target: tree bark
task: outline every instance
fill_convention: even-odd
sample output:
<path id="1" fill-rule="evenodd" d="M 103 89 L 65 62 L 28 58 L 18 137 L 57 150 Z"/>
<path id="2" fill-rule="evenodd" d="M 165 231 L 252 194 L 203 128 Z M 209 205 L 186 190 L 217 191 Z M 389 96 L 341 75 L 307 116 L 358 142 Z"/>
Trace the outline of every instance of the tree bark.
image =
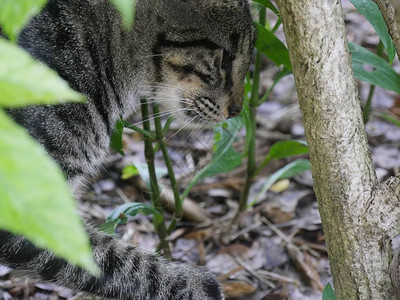
<path id="1" fill-rule="evenodd" d="M 358 93 L 353 74 L 345 30 L 343 12 L 339 0 L 276 0 L 282 16 L 286 38 L 292 63 L 309 149 L 314 181 L 314 188 L 317 198 L 327 245 L 335 290 L 338 299 L 346 300 L 359 299 L 387 300 L 393 298 L 392 287 L 388 271 L 392 254 L 391 238 L 399 233 L 400 206 L 399 201 L 399 180 L 395 180 L 379 185 L 372 163 L 364 128 Z"/>
<path id="2" fill-rule="evenodd" d="M 373 0 L 378 6 L 381 12 L 388 27 L 390 34 L 392 38 L 397 52 L 398 58 L 400 58 L 400 0 Z"/>

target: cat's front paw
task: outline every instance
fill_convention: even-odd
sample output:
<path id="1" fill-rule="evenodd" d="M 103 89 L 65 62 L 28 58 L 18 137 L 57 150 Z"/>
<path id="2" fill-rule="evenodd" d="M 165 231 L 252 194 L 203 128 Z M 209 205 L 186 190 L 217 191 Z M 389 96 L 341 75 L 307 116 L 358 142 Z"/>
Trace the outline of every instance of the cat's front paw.
<path id="1" fill-rule="evenodd" d="M 169 270 L 173 275 L 170 279 L 170 284 L 169 295 L 165 295 L 165 299 L 188 300 L 223 300 L 224 298 L 221 286 L 213 274 L 204 268 L 194 267 L 189 265 L 173 263 L 169 265 Z"/>

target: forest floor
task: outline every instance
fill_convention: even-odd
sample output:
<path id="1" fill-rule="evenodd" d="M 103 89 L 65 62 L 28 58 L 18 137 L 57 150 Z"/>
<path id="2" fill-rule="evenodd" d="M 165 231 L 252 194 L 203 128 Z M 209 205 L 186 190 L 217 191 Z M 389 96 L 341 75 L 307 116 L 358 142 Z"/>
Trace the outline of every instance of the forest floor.
<path id="1" fill-rule="evenodd" d="M 331 280 L 329 265 L 316 199 L 312 189 L 313 183 L 311 173 L 307 172 L 280 182 L 260 198 L 258 203 L 241 216 L 237 226 L 231 226 L 231 220 L 238 210 L 238 201 L 246 173 L 246 160 L 242 165 L 230 173 L 208 178 L 197 184 L 190 194 L 187 203 L 187 217 L 180 222 L 175 230 L 168 238 L 174 260 L 204 266 L 216 274 L 223 286 L 228 299 L 265 300 L 292 299 L 320 300 L 324 286 Z M 148 196 L 139 178 L 121 179 L 122 169 L 128 165 L 144 163 L 143 143 L 139 134 L 126 131 L 123 136 L 125 156 L 113 153 L 105 171 L 88 186 L 88 190 L 82 194 L 81 216 L 97 224 L 101 224 L 115 207 L 128 202 L 147 202 Z M 288 75 L 278 84 L 269 99 L 259 109 L 257 119 L 257 162 L 261 162 L 270 147 L 277 141 L 290 139 L 305 140 L 293 77 Z M 400 128 L 383 120 L 379 115 L 391 112 L 400 116 L 400 96 L 377 87 L 374 94 L 372 115 L 366 127 L 374 162 L 379 179 L 384 180 L 400 171 Z M 167 141 L 170 156 L 173 160 L 180 188 L 184 189 L 190 178 L 211 153 L 213 138 L 212 130 L 197 130 L 192 134 L 192 128 L 187 127 Z M 27 279 L 13 276 L 8 268 L 0 267 L 0 299 L 54 300 L 59 299 L 96 299 L 78 295 L 67 289 L 53 285 L 33 283 Z M 118 227 L 117 233 L 124 240 L 154 252 L 158 242 L 150 217 L 138 216 L 129 219 L 129 223 Z M 375 52 L 379 40 L 369 24 L 348 1 L 343 1 L 349 39 Z M 293 158 L 272 162 L 265 171 L 257 177 L 250 192 L 250 199 L 256 195 L 268 175 L 290 162 Z M 271 63 L 266 60 L 262 74 L 260 95 L 268 89 L 277 70 Z M 369 90 L 369 84 L 360 83 L 361 98 L 364 103 Z M 245 133 L 241 132 L 235 146 L 238 151 L 243 148 Z M 169 180 L 165 178 L 162 182 L 168 191 Z M 158 155 L 157 165 L 162 168 L 162 158 Z M 398 60 L 394 67 L 400 71 Z M 164 199 L 170 198 L 166 191 Z M 166 213 L 167 221 L 172 216 Z"/>

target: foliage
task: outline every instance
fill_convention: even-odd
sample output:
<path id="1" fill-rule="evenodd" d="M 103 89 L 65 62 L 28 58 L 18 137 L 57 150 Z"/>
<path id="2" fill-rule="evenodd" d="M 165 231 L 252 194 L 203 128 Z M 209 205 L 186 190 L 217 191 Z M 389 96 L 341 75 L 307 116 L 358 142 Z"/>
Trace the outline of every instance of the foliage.
<path id="1" fill-rule="evenodd" d="M 12 41 L 15 41 L 18 34 L 21 30 L 29 21 L 33 16 L 40 12 L 41 8 L 46 4 L 47 0 L 2 0 L 0 3 L 0 24 L 3 28 L 4 31 Z"/>
<path id="2" fill-rule="evenodd" d="M 56 72 L 37 62 L 26 52 L 22 49 L 8 41 L 0 38 L 0 71 L 0 89 L 2 93 L 0 100 L 0 105 L 4 107 L 15 107 L 30 104 L 45 104 L 60 103 L 73 100 L 78 101 L 83 100 L 83 96 L 72 90 L 64 80 L 57 76 Z"/>
<path id="3" fill-rule="evenodd" d="M 361 46 L 354 43 L 349 42 L 349 48 L 352 53 L 352 60 L 354 73 L 357 78 L 364 81 L 381 87 L 385 89 L 394 91 L 400 94 L 400 75 L 390 66 L 386 60 L 372 53 Z M 372 67 L 371 71 L 366 70 L 365 65 Z"/>
<path id="4" fill-rule="evenodd" d="M 48 156 L 43 148 L 34 142 L 23 128 L 14 123 L 4 112 L 0 110 L 0 178 L 0 227 L 16 234 L 23 234 L 38 246 L 50 249 L 56 254 L 96 273 L 93 262 L 89 244 L 79 219 L 76 213 L 73 197 L 61 171 Z M 24 51 L 8 41 L 0 39 L 0 88 L 2 92 L 0 99 L 0 107 L 14 107 L 23 105 L 60 103 L 66 100 L 81 100 L 82 96 L 70 89 L 67 84 L 52 71 L 34 60 Z M 46 1 L 23 0 L 23 1 L 6 0 L 0 2 L 0 21 L 8 35 L 15 40 L 16 35 L 28 21 L 42 6 Z"/>
<path id="5" fill-rule="evenodd" d="M 323 291 L 322 300 L 336 300 L 336 297 L 332 287 L 330 283 L 327 283 L 327 284 Z"/>
<path id="6" fill-rule="evenodd" d="M 291 66 L 288 49 L 286 47 L 272 32 L 259 23 L 256 22 L 255 24 L 258 33 L 258 37 L 255 45 L 257 50 L 261 52 L 274 62 L 278 66 L 283 65 L 289 70 L 291 70 Z"/>
<path id="7" fill-rule="evenodd" d="M 128 29 L 132 28 L 134 20 L 135 12 L 136 0 L 111 0 L 111 1 L 119 11 L 121 13 L 123 24 L 126 29 Z"/>
<path id="8" fill-rule="evenodd" d="M 388 52 L 389 61 L 390 65 L 394 59 L 396 54 L 396 50 L 391 38 L 388 32 L 387 26 L 378 7 L 376 3 L 371 0 L 349 0 L 370 23 L 373 27 L 379 36 Z"/>
<path id="9" fill-rule="evenodd" d="M 121 224 L 126 224 L 128 217 L 133 217 L 139 214 L 144 215 L 153 215 L 153 221 L 156 225 L 160 224 L 163 220 L 163 216 L 152 206 L 141 203 L 131 202 L 133 203 L 127 203 L 118 207 L 112 211 L 108 217 L 106 223 L 102 224 L 101 228 L 104 232 L 109 233 L 113 233 L 116 227 Z"/>

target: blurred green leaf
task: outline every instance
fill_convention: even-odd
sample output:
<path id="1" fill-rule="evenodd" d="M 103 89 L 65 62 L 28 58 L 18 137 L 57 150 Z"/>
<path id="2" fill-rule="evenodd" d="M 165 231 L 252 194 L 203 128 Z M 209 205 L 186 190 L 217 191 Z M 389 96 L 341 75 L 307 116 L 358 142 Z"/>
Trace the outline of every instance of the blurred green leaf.
<path id="1" fill-rule="evenodd" d="M 45 150 L 33 141 L 24 129 L 13 122 L 9 118 L 4 112 L 0 110 L 0 227 L 15 234 L 22 234 L 39 247 L 51 249 L 55 254 L 89 270 L 96 271 L 92 258 L 89 244 L 76 210 L 71 192 L 65 181 L 62 173 L 57 166 L 48 156 Z"/>
<path id="2" fill-rule="evenodd" d="M 70 101 L 83 101 L 83 96 L 72 90 L 67 83 L 58 76 L 56 72 L 50 69 L 44 65 L 34 60 L 27 52 L 15 45 L 5 40 L 0 38 L 0 96 L 0 106 L 7 107 L 14 107 L 32 104 L 47 104 L 60 103 Z"/>
<path id="3" fill-rule="evenodd" d="M 121 119 L 120 119 L 116 122 L 115 127 L 111 135 L 110 142 L 110 147 L 114 150 L 122 155 L 125 155 L 123 149 L 122 139 L 122 135 L 124 127 L 124 121 Z"/>
<path id="4" fill-rule="evenodd" d="M 322 300 L 336 300 L 336 297 L 333 289 L 330 283 L 327 283 L 327 284 L 323 291 Z"/>
<path id="5" fill-rule="evenodd" d="M 256 44 L 256 48 L 264 54 L 278 66 L 283 65 L 289 70 L 291 71 L 292 69 L 288 50 L 284 44 L 270 31 L 269 31 L 259 23 L 255 22 L 255 25 L 257 29 L 258 34 Z"/>
<path id="6" fill-rule="evenodd" d="M 124 28 L 128 29 L 132 28 L 134 21 L 136 2 L 136 0 L 111 0 L 111 1 L 119 11 L 121 14 L 123 22 Z"/>
<path id="7" fill-rule="evenodd" d="M 25 27 L 32 17 L 39 13 L 42 8 L 47 2 L 47 0 L 0 0 L 0 23 L 3 28 L 3 30 L 12 41 L 15 41 L 17 36 L 23 27 Z"/>
<path id="8" fill-rule="evenodd" d="M 352 62 L 354 71 L 354 75 L 361 80 L 369 83 L 375 85 L 379 86 L 385 89 L 394 91 L 400 94 L 400 75 L 396 73 L 392 67 L 382 58 L 372 53 L 363 47 L 353 43 L 349 41 L 349 48 L 352 54 Z M 371 71 L 367 71 L 364 66 L 369 66 L 374 69 Z"/>
<path id="9" fill-rule="evenodd" d="M 140 174 L 138 169 L 133 165 L 129 165 L 123 169 L 123 172 L 121 178 L 125 180 Z"/>
<path id="10" fill-rule="evenodd" d="M 399 127 L 400 127 L 400 119 L 395 115 L 386 114 L 378 112 L 373 113 L 382 119 L 386 121 Z"/>
<path id="11" fill-rule="evenodd" d="M 302 159 L 298 159 L 290 163 L 269 176 L 263 186 L 261 190 L 257 195 L 253 201 L 249 206 L 253 206 L 258 203 L 260 197 L 267 192 L 268 189 L 278 180 L 290 178 L 298 174 L 311 169 L 309 160 Z"/>
<path id="12" fill-rule="evenodd" d="M 263 5 L 264 6 L 268 8 L 272 11 L 277 15 L 279 15 L 279 11 L 270 0 L 255 0 L 253 1 Z"/>
<path id="13" fill-rule="evenodd" d="M 396 50 L 388 31 L 387 26 L 378 7 L 376 3 L 371 0 L 349 0 L 370 23 L 378 34 L 384 45 L 387 50 L 389 61 L 391 64 L 394 59 L 396 54 Z"/>

